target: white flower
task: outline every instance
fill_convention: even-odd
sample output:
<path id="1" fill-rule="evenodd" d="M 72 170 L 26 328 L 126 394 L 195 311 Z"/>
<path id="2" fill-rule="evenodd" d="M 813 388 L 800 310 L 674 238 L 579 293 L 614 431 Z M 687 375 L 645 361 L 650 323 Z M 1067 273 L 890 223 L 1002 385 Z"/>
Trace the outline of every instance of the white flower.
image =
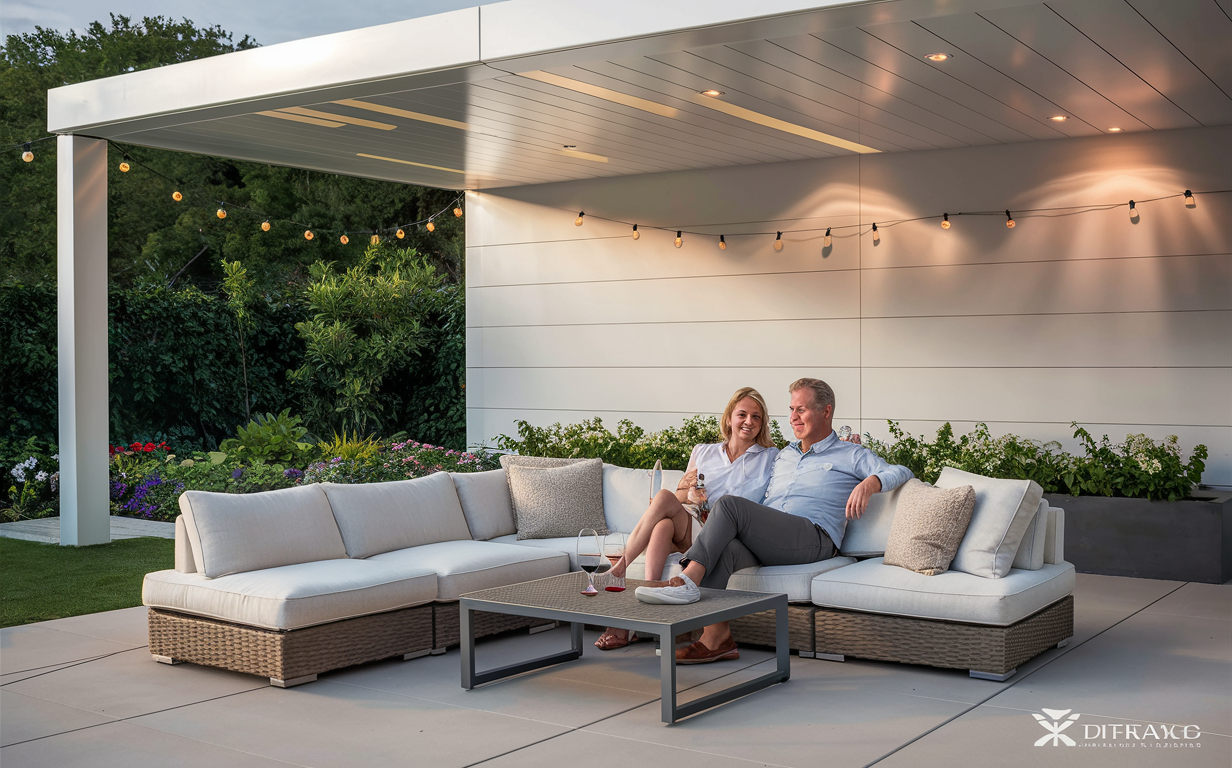
<path id="1" fill-rule="evenodd" d="M 53 454 L 51 457 L 52 460 L 59 461 L 60 456 L 59 458 L 58 452 L 57 454 Z"/>
<path id="2" fill-rule="evenodd" d="M 45 482 L 48 478 L 48 473 L 40 470 L 35 476 L 35 479 L 40 482 Z"/>
<path id="3" fill-rule="evenodd" d="M 26 477 L 23 464 L 15 465 L 10 471 L 10 474 L 20 483 L 26 482 Z"/>

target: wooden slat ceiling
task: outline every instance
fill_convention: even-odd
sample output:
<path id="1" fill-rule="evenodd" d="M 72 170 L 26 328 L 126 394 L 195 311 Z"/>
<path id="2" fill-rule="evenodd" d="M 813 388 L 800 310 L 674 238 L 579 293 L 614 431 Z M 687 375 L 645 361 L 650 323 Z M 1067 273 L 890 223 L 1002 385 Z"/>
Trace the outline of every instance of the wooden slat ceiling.
<path id="1" fill-rule="evenodd" d="M 1053 0 L 1044 3 L 718 45 L 524 72 L 510 61 L 479 68 L 483 74 L 457 84 L 371 96 L 357 101 L 302 104 L 298 114 L 267 111 L 154 129 L 113 137 L 121 141 L 448 188 L 488 188 L 586 178 L 838 156 L 858 151 L 899 152 L 1232 123 L 1232 0 Z M 951 57 L 939 63 L 924 58 L 937 52 Z M 717 97 L 698 96 L 706 88 L 723 92 Z"/>

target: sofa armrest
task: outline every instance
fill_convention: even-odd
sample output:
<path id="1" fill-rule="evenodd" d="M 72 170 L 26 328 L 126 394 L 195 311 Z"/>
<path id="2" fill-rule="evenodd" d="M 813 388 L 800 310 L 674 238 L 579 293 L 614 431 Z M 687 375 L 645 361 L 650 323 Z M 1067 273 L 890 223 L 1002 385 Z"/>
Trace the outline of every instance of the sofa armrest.
<path id="1" fill-rule="evenodd" d="M 1064 531 L 1065 527 L 1064 512 L 1063 508 L 1049 507 L 1047 511 L 1047 522 L 1044 551 L 1044 563 L 1049 564 L 1064 563 Z"/>
<path id="2" fill-rule="evenodd" d="M 188 539 L 186 526 L 182 515 L 176 517 L 175 524 L 174 568 L 177 572 L 186 573 L 194 573 L 198 571 L 194 560 L 190 543 Z"/>

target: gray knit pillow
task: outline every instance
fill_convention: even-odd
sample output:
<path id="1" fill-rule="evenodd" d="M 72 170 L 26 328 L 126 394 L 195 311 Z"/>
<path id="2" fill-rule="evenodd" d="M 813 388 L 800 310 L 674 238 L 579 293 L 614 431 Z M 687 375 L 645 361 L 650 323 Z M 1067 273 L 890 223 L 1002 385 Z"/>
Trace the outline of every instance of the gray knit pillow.
<path id="1" fill-rule="evenodd" d="M 969 485 L 946 489 L 935 488 L 916 479 L 911 479 L 901 489 L 885 550 L 884 564 L 897 566 L 929 576 L 945 573 L 953 560 L 963 539 L 971 519 L 975 504 L 975 490 Z"/>
<path id="2" fill-rule="evenodd" d="M 576 537 L 581 529 L 591 528 L 601 535 L 608 534 L 603 505 L 602 478 L 602 462 L 599 458 L 572 462 L 558 467 L 527 466 L 519 462 L 510 462 L 506 469 L 517 525 L 518 540 L 570 537 Z"/>

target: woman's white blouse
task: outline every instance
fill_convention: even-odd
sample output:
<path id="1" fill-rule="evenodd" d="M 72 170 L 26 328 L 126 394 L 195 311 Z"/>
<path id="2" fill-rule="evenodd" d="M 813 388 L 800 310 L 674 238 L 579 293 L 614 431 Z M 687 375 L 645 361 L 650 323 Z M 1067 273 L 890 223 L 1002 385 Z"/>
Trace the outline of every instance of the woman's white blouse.
<path id="1" fill-rule="evenodd" d="M 692 452 L 686 472 L 695 468 L 705 477 L 706 493 L 711 505 L 724 495 L 739 496 L 759 503 L 763 500 L 779 450 L 775 447 L 767 448 L 755 444 L 733 462 L 729 460 L 724 443 L 696 445 Z"/>

